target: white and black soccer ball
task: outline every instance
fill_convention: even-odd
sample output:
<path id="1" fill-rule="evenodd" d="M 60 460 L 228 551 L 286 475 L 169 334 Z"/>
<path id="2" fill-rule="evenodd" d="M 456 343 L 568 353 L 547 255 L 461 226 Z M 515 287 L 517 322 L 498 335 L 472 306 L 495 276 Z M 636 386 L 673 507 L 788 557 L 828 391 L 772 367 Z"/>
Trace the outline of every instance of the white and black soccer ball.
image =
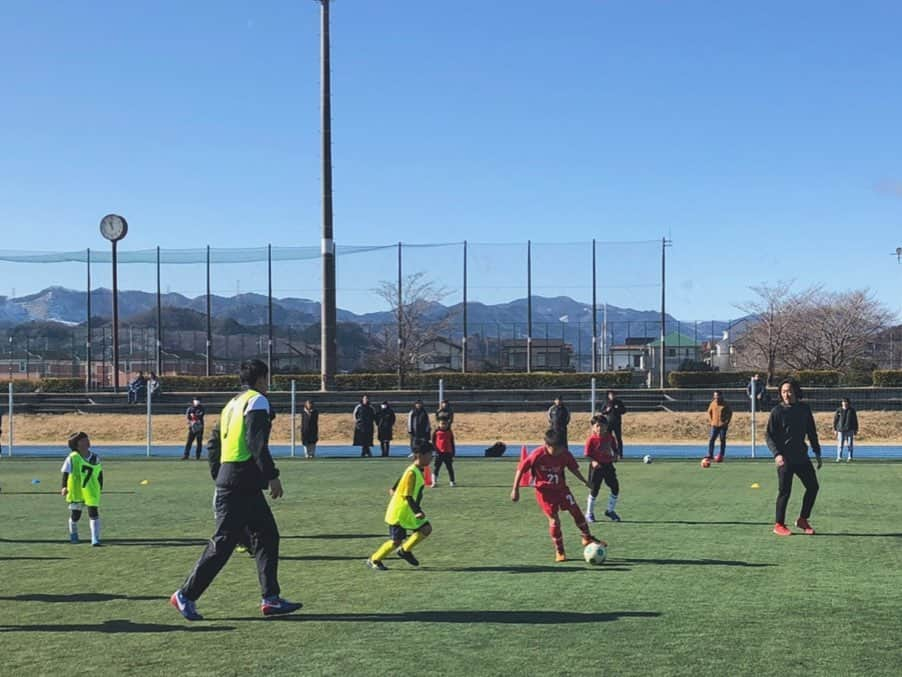
<path id="1" fill-rule="evenodd" d="M 647 454 L 645 455 L 644 455 L 642 460 L 644 464 L 651 464 L 653 461 L 652 455 Z"/>
<path id="2" fill-rule="evenodd" d="M 606 546 L 600 543 L 591 543 L 584 547 L 583 555 L 586 562 L 591 565 L 600 565 L 605 561 L 607 552 L 606 550 Z"/>

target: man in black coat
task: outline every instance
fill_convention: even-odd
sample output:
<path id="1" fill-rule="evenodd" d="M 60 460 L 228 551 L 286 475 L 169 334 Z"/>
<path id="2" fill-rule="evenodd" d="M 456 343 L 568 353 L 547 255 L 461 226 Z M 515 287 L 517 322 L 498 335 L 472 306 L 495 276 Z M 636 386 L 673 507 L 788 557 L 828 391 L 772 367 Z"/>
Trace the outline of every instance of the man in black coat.
<path id="1" fill-rule="evenodd" d="M 359 404 L 356 405 L 353 412 L 354 424 L 353 446 L 357 446 L 361 447 L 361 457 L 372 457 L 371 449 L 373 442 L 375 423 L 375 411 L 369 403 L 368 395 L 363 395 Z"/>
<path id="2" fill-rule="evenodd" d="M 608 390 L 606 395 L 607 399 L 600 413 L 608 420 L 608 429 L 616 439 L 617 445 L 617 457 L 623 459 L 622 417 L 627 410 L 622 400 L 618 398 L 613 390 Z"/>
<path id="3" fill-rule="evenodd" d="M 199 397 L 193 397 L 192 404 L 186 411 L 186 418 L 188 425 L 188 435 L 183 454 L 183 461 L 189 458 L 192 445 L 196 440 L 196 459 L 199 460 L 201 456 L 203 442 L 205 410 Z"/>
<path id="4" fill-rule="evenodd" d="M 848 451 L 847 462 L 851 462 L 853 458 L 854 448 L 854 438 L 858 431 L 858 420 L 856 411 L 850 402 L 849 398 L 843 398 L 841 402 L 841 408 L 835 412 L 833 424 L 833 429 L 836 434 L 837 442 L 837 447 L 836 462 L 842 461 L 842 452 L 844 447 L 848 442 Z"/>
<path id="5" fill-rule="evenodd" d="M 431 435 L 431 426 L 428 413 L 424 408 L 422 400 L 417 400 L 409 413 L 407 429 L 410 440 L 411 451 L 418 442 L 429 442 Z"/>
<path id="6" fill-rule="evenodd" d="M 318 424 L 319 412 L 314 406 L 313 401 L 309 399 L 305 401 L 304 406 L 301 411 L 301 441 L 304 448 L 305 458 L 311 459 L 315 457 L 316 447 L 318 440 Z"/>
<path id="7" fill-rule="evenodd" d="M 396 420 L 396 415 L 388 401 L 383 401 L 380 406 L 380 409 L 376 412 L 377 436 L 380 442 L 381 456 L 385 457 L 389 456 L 391 441 L 393 438 L 393 430 Z"/>
<path id="8" fill-rule="evenodd" d="M 563 403 L 561 396 L 559 395 L 553 399 L 553 404 L 548 410 L 547 415 L 550 428 L 560 434 L 564 446 L 568 445 L 567 431 L 570 420 L 570 413 L 567 407 Z"/>

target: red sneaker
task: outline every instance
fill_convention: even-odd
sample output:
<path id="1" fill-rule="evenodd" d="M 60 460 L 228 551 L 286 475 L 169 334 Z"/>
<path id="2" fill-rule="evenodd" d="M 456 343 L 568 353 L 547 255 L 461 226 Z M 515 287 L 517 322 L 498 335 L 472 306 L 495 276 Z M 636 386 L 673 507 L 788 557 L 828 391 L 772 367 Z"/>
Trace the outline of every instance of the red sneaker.
<path id="1" fill-rule="evenodd" d="M 796 521 L 795 524 L 797 527 L 802 529 L 806 535 L 815 535 L 815 531 L 806 518 L 799 517 Z"/>
<path id="2" fill-rule="evenodd" d="M 780 536 L 791 536 L 792 533 L 784 524 L 776 523 L 773 529 L 773 533 Z"/>
<path id="3" fill-rule="evenodd" d="M 721 453 L 720 455 L 717 455 L 714 460 L 715 463 L 721 463 L 724 461 L 724 457 Z"/>

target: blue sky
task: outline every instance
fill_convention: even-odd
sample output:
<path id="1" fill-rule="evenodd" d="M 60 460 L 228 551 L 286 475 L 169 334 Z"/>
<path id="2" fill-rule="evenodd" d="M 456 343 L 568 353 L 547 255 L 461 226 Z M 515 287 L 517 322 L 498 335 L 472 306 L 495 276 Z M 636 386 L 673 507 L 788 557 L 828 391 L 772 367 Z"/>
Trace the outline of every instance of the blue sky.
<path id="1" fill-rule="evenodd" d="M 902 67 L 902 2 L 701 2 L 402 0 L 337 0 L 332 6 L 335 229 L 339 244 L 458 242 L 567 242 L 674 239 L 668 254 L 668 310 L 682 319 L 730 318 L 751 285 L 795 277 L 799 286 L 821 283 L 833 290 L 869 286 L 890 309 L 902 311 L 902 268 L 889 253 L 902 244 L 902 92 L 897 84 Z M 72 3 L 60 1 L 0 4 L 0 229 L 4 248 L 35 250 L 103 247 L 96 224 L 107 211 L 123 213 L 132 225 L 124 249 L 318 244 L 320 232 L 319 8 L 312 0 Z M 599 264 L 601 300 L 643 308 L 659 306 L 656 247 L 615 248 Z M 589 299 L 585 247 L 538 248 L 539 293 Z M 486 301 L 521 296 L 521 247 L 502 248 L 470 266 Z M 391 255 L 341 259 L 339 305 L 382 306 L 369 291 L 392 266 Z M 52 282 L 80 286 L 84 275 L 77 266 L 0 265 L 0 294 L 30 292 Z M 315 296 L 319 283 L 316 265 L 282 266 L 276 292 Z M 456 267 L 443 260 L 447 249 L 425 250 L 409 269 L 435 270 L 439 282 L 459 294 Z M 266 287 L 259 268 L 219 272 L 215 285 L 222 294 Z M 172 267 L 167 287 L 191 293 L 202 291 L 202 270 Z M 151 270 L 123 272 L 123 285 L 151 288 Z"/>

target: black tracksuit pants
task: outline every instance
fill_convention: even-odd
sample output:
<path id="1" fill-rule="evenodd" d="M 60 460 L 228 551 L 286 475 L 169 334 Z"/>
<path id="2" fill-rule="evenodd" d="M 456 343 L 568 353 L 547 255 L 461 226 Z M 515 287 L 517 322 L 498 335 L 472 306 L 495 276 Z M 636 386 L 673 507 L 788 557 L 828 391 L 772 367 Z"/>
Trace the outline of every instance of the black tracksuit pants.
<path id="1" fill-rule="evenodd" d="M 451 483 L 455 481 L 455 476 L 453 464 L 453 454 L 440 452 L 436 454 L 433 473 L 435 479 L 438 480 L 439 472 L 443 465 L 447 468 L 449 478 Z"/>
<path id="2" fill-rule="evenodd" d="M 263 597 L 276 597 L 281 593 L 277 578 L 280 536 L 271 510 L 262 490 L 238 490 L 219 487 L 217 492 L 215 509 L 216 517 L 216 530 L 190 575 L 181 588 L 182 595 L 191 600 L 197 600 L 203 593 L 229 559 L 236 546 L 241 541 L 246 529 L 250 532 Z"/>
<path id="3" fill-rule="evenodd" d="M 793 476 L 798 476 L 805 488 L 800 514 L 801 518 L 809 519 L 819 489 L 819 485 L 814 467 L 809 459 L 799 462 L 786 461 L 782 467 L 777 467 L 778 481 L 778 494 L 776 502 L 776 523 L 785 524 L 786 511 L 792 488 Z"/>
<path id="4" fill-rule="evenodd" d="M 196 458 L 200 460 L 202 452 L 203 437 L 204 429 L 202 428 L 196 431 L 192 428 L 189 428 L 188 437 L 185 446 L 183 456 L 184 459 L 189 459 L 191 447 L 196 440 Z"/>

